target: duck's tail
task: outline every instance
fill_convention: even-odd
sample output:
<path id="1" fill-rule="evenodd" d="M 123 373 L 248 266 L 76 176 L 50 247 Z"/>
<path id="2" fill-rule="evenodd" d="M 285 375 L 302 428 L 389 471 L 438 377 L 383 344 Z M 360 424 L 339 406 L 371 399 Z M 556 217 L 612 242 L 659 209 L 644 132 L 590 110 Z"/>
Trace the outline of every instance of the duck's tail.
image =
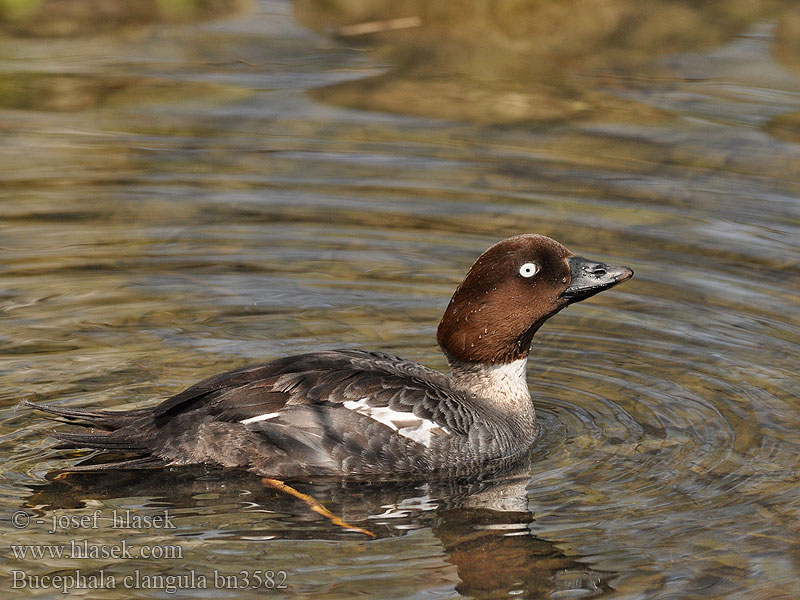
<path id="1" fill-rule="evenodd" d="M 94 462 L 76 465 L 67 469 L 69 471 L 87 471 L 140 468 L 164 463 L 151 454 L 151 449 L 133 434 L 135 429 L 129 426 L 147 411 L 112 411 L 75 409 L 36 403 L 25 400 L 22 404 L 54 416 L 59 422 L 77 425 L 88 429 L 88 431 L 67 432 L 55 430 L 50 431 L 51 435 L 63 442 L 59 448 L 88 448 L 125 455 L 123 459 L 110 462 Z"/>
<path id="2" fill-rule="evenodd" d="M 131 413 L 123 412 L 105 411 L 81 409 L 74 409 L 44 404 L 35 403 L 24 399 L 20 404 L 61 418 L 62 422 L 100 429 L 106 431 L 112 431 L 117 429 L 122 426 L 126 416 Z"/>

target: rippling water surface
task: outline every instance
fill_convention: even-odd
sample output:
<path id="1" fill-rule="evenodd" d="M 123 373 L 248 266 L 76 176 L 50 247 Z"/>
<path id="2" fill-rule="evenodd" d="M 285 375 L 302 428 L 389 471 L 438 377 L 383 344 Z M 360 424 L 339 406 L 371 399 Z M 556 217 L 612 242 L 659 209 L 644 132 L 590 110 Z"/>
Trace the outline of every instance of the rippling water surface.
<path id="1" fill-rule="evenodd" d="M 2 3 L 0 67 L 0 377 L 0 507 L 2 588 L 7 597 L 63 597 L 52 576 L 105 573 L 107 590 L 91 590 L 88 597 L 163 598 L 169 580 L 180 588 L 173 597 L 263 597 L 252 575 L 269 570 L 289 588 L 271 591 L 302 598 L 583 598 L 800 598 L 800 399 L 798 395 L 800 179 L 800 15 L 796 3 L 694 3 L 570 2 L 423 3 L 271 2 L 155 2 L 137 15 L 110 1 L 100 23 L 90 1 L 75 1 L 62 13 L 55 3 Z M 85 454 L 57 449 L 46 433 L 53 424 L 17 404 L 22 399 L 113 409 L 144 407 L 216 372 L 293 353 L 339 347 L 382 349 L 444 369 L 434 329 L 454 287 L 480 252 L 500 238 L 524 232 L 549 234 L 580 254 L 634 267 L 633 281 L 556 316 L 536 337 L 529 369 L 530 388 L 546 432 L 533 449 L 530 468 L 495 481 L 406 485 L 297 482 L 297 487 L 376 539 L 338 527 L 247 474 L 187 469 L 55 478 L 46 475 Z M 19 543 L 43 548 L 83 543 L 175 548 L 178 555 L 127 558 L 19 557 Z M 176 528 L 113 529 L 111 512 L 173 516 Z M 101 518 L 50 533 L 56 516 L 91 517 Z"/>

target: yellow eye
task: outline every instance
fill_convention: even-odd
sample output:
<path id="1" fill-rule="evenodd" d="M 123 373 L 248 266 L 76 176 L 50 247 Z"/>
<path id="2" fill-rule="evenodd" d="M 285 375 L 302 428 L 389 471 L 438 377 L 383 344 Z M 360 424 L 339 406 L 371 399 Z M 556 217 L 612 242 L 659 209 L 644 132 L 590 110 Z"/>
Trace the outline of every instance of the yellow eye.
<path id="1" fill-rule="evenodd" d="M 538 266 L 534 263 L 529 262 L 524 264 L 520 267 L 519 272 L 522 277 L 529 278 L 536 274 L 539 270 Z"/>

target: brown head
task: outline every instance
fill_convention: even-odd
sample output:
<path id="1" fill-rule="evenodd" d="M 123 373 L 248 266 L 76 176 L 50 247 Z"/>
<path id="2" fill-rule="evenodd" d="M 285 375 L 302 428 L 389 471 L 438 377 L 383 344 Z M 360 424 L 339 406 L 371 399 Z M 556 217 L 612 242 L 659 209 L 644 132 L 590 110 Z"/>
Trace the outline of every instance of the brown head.
<path id="1" fill-rule="evenodd" d="M 447 356 L 462 362 L 490 364 L 507 363 L 527 356 L 533 335 L 546 320 L 570 304 L 587 298 L 631 277 L 634 271 L 626 267 L 607 265 L 575 255 L 556 241 L 542 235 L 526 234 L 505 239 L 486 250 L 477 260 L 455 292 L 439 325 L 437 338 L 440 346 Z"/>

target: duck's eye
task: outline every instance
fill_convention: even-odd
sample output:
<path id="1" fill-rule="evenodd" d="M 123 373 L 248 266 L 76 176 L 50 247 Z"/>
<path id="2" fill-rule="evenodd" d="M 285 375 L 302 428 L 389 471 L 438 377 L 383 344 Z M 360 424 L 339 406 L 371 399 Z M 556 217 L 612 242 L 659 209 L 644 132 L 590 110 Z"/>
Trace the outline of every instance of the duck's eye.
<path id="1" fill-rule="evenodd" d="M 520 267 L 519 272 L 522 277 L 529 278 L 536 274 L 539 269 L 535 263 L 529 262 L 524 264 Z"/>

